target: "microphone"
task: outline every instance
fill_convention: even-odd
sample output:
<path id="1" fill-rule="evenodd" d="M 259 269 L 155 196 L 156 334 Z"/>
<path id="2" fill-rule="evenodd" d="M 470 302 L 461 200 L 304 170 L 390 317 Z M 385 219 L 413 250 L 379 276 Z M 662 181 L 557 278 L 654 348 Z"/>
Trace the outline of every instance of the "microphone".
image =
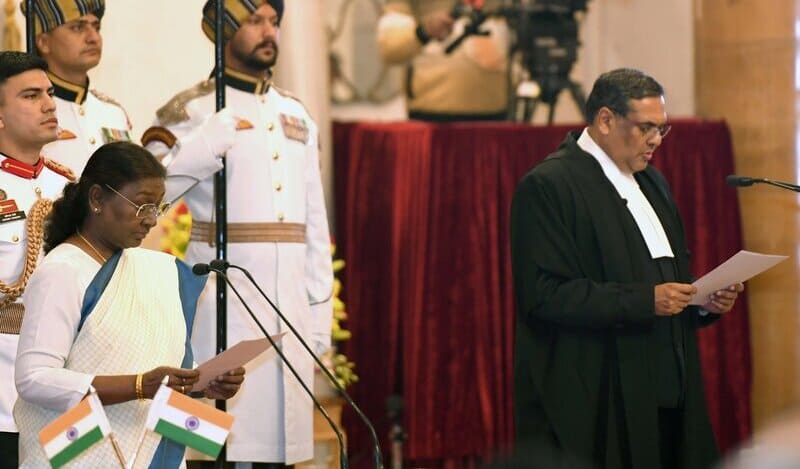
<path id="1" fill-rule="evenodd" d="M 732 175 L 726 176 L 726 184 L 735 187 L 747 187 L 757 183 L 761 183 L 789 190 L 796 192 L 800 192 L 800 186 L 793 184 L 780 181 L 776 181 L 764 178 L 753 178 L 744 176 Z"/>
<path id="2" fill-rule="evenodd" d="M 217 259 L 210 262 L 210 266 L 219 266 L 223 270 L 227 268 L 234 268 L 243 272 L 249 280 L 285 324 L 291 331 L 318 366 L 321 371 L 341 394 L 356 413 L 368 429 L 373 442 L 374 466 L 377 469 L 383 469 L 382 455 L 378 438 L 374 427 L 370 421 L 351 397 L 312 350 L 305 340 L 297 331 L 280 310 L 261 288 L 247 269 L 237 265 L 228 263 L 226 260 Z M 216 271 L 216 267 L 210 269 Z"/>
<path id="3" fill-rule="evenodd" d="M 206 275 L 213 272 L 224 279 L 268 341 L 286 366 L 297 380 L 306 393 L 334 431 L 337 437 L 339 445 L 340 463 L 342 469 L 347 469 L 348 465 L 343 438 L 341 431 L 331 418 L 326 410 L 319 402 L 291 364 L 257 318 L 234 286 L 223 271 L 214 267 L 229 264 L 225 261 L 216 260 L 208 264 L 200 263 L 193 265 L 192 272 L 197 275 Z M 301 338 L 301 343 L 307 347 Z"/>
<path id="4" fill-rule="evenodd" d="M 726 184 L 730 186 L 739 187 L 745 187 L 750 186 L 756 182 L 758 182 L 758 180 L 749 177 L 733 175 L 728 175 L 726 178 Z"/>
<path id="5" fill-rule="evenodd" d="M 208 275 L 211 271 L 209 264 L 197 263 L 192 266 L 192 270 L 193 274 L 200 276 L 203 275 Z"/>

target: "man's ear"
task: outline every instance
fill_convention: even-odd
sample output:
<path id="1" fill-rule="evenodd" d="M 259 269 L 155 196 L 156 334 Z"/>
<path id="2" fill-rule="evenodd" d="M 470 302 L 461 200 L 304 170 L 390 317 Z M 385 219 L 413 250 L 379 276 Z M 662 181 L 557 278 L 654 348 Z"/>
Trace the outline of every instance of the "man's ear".
<path id="1" fill-rule="evenodd" d="M 50 54 L 50 37 L 48 33 L 41 33 L 35 37 L 35 42 L 36 48 L 40 55 L 44 56 Z"/>
<path id="2" fill-rule="evenodd" d="M 594 125 L 602 135 L 608 135 L 611 131 L 613 125 L 613 121 L 615 116 L 613 111 L 609 108 L 604 106 L 600 108 L 595 117 Z"/>

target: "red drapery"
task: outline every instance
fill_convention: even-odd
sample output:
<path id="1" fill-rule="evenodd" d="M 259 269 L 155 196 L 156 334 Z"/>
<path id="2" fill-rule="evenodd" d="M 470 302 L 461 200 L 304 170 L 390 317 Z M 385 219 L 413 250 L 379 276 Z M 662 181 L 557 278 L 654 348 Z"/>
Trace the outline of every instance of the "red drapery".
<path id="1" fill-rule="evenodd" d="M 405 402 L 406 459 L 436 466 L 460 466 L 466 459 L 490 457 L 513 441 L 512 376 L 514 317 L 508 229 L 511 199 L 518 180 L 534 165 L 557 147 L 571 126 L 534 127 L 508 124 L 431 124 L 409 122 L 386 124 L 335 124 L 334 131 L 337 240 L 346 261 L 343 298 L 347 303 L 353 337 L 344 350 L 355 363 L 361 379 L 351 393 L 375 423 L 384 448 L 389 448 L 385 400 L 391 394 L 400 394 Z M 724 186 L 724 177 L 734 171 L 730 136 L 724 122 L 677 121 L 653 160 L 669 181 L 684 218 L 695 274 L 705 273 L 742 247 L 740 220 L 735 191 Z M 750 432 L 750 353 L 746 299 L 716 325 L 699 333 L 709 411 L 721 447 L 725 450 L 745 438 Z M 362 425 L 346 413 L 350 450 L 356 464 L 370 448 Z"/>

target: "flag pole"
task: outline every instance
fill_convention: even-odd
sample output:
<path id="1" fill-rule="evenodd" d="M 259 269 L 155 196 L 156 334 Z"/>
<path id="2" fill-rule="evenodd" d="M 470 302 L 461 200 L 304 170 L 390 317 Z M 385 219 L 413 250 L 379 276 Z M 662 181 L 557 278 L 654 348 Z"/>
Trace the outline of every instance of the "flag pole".
<path id="1" fill-rule="evenodd" d="M 226 177 L 226 158 L 221 158 L 222 167 L 214 176 L 215 213 L 216 227 L 215 237 L 216 259 L 227 259 L 227 200 Z M 214 71 L 216 98 L 216 112 L 224 109 L 226 100 L 224 72 L 225 68 L 224 45 L 224 0 L 215 0 L 215 64 Z M 227 283 L 216 281 L 216 349 L 217 355 L 227 349 Z M 220 468 L 224 467 L 226 459 L 226 449 L 224 445 L 214 466 Z M 215 407 L 223 411 L 227 410 L 225 400 L 216 400 Z"/>
<path id="2" fill-rule="evenodd" d="M 112 445 L 115 453 L 122 469 L 128 469 L 127 463 L 123 455 L 114 433 L 113 432 L 109 434 L 109 438 Z M 138 448 L 137 451 L 138 453 Z"/>
<path id="3" fill-rule="evenodd" d="M 138 458 L 138 455 L 142 445 L 143 445 L 144 439 L 148 431 L 146 423 L 142 431 L 135 448 L 130 466 L 126 466 L 126 469 L 133 469 Z M 116 450 L 116 445 L 115 448 Z"/>

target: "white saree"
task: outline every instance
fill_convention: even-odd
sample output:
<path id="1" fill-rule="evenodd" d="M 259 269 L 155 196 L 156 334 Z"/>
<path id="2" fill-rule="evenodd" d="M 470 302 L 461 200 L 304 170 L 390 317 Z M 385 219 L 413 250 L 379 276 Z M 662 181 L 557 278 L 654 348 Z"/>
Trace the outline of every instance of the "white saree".
<path id="1" fill-rule="evenodd" d="M 38 431 L 67 409 L 54 407 L 53 403 L 68 402 L 59 396 L 58 382 L 71 373 L 77 376 L 124 375 L 143 373 L 159 366 L 180 366 L 186 357 L 187 327 L 181 295 L 181 268 L 174 257 L 158 252 L 137 248 L 124 250 L 104 265 L 81 297 L 82 310 L 69 313 L 80 316 L 74 338 L 61 368 L 53 367 L 25 370 L 26 352 L 35 349 L 35 338 L 46 334 L 49 323 L 46 302 L 32 299 L 47 295 L 38 289 L 52 289 L 54 280 L 69 274 L 70 263 L 65 262 L 74 252 L 64 257 L 58 249 L 75 247 L 62 245 L 54 249 L 45 259 L 31 280 L 26 301 L 39 310 L 24 319 L 22 337 L 31 336 L 31 340 L 21 339 L 17 379 L 20 397 L 15 406 L 14 415 L 20 430 L 20 461 L 23 468 L 50 467 L 38 441 Z M 142 434 L 150 400 L 134 401 L 105 406 L 106 413 L 125 457 L 130 460 Z M 110 442 L 104 441 L 89 449 L 67 466 L 77 468 L 114 467 L 116 459 Z M 160 436 L 148 432 L 136 460 L 136 468 L 177 466 L 151 462 L 160 441 Z M 30 387 L 44 388 L 26 394 L 20 384 L 27 376 L 34 382 Z M 63 308 L 56 308 L 55 314 L 64 314 Z M 52 322 L 56 325 L 61 318 L 53 317 Z M 196 303 L 191 303 L 191 317 Z"/>

